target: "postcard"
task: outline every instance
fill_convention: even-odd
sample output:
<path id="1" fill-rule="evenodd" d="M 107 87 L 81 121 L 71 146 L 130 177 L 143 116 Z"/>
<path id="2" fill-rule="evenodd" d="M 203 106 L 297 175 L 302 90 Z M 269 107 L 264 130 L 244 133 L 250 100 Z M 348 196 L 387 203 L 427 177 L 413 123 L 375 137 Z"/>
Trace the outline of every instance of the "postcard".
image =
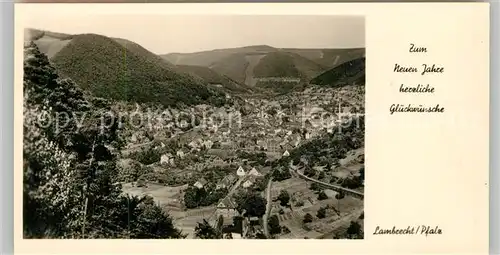
<path id="1" fill-rule="evenodd" d="M 159 254 L 412 254 L 443 253 L 488 254 L 489 127 L 489 5 L 485 3 L 355 3 L 111 4 L 16 4 L 15 17 L 15 251 L 19 253 L 70 254 L 74 253 Z"/>

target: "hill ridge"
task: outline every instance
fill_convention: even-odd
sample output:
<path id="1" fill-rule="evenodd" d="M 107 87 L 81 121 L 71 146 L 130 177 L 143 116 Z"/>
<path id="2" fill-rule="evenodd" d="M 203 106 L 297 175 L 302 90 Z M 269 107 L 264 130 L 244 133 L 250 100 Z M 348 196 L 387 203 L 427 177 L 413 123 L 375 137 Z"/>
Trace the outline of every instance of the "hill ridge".
<path id="1" fill-rule="evenodd" d="M 135 50 L 125 47 L 114 39 L 102 35 L 91 33 L 74 35 L 70 41 L 58 52 L 51 59 L 59 73 L 63 76 L 70 77 L 83 88 L 87 89 L 97 96 L 141 103 L 158 103 L 166 106 L 184 104 L 196 104 L 208 101 L 212 103 L 222 103 L 223 93 L 213 91 L 187 74 L 179 73 L 161 58 L 145 49 L 141 46 L 134 43 Z"/>

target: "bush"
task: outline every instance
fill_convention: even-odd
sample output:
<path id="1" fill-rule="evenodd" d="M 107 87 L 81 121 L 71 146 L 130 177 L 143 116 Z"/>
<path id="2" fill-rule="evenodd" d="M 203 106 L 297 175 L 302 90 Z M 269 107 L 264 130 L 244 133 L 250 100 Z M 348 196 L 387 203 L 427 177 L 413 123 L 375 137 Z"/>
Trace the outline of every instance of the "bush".
<path id="1" fill-rule="evenodd" d="M 279 220 L 277 216 L 275 215 L 272 215 L 268 221 L 268 225 L 270 234 L 274 235 L 277 234 L 281 233 L 282 230 L 279 224 Z"/>
<path id="2" fill-rule="evenodd" d="M 305 223 L 309 223 L 313 221 L 313 216 L 311 214 L 307 213 L 304 217 L 303 222 Z"/>
<path id="3" fill-rule="evenodd" d="M 341 191 L 335 195 L 335 198 L 338 200 L 343 199 L 345 196 L 344 192 Z"/>
<path id="4" fill-rule="evenodd" d="M 319 186 L 320 185 L 315 182 L 313 182 L 312 184 L 311 182 L 310 188 L 311 190 L 318 191 L 321 189 Z"/>
<path id="5" fill-rule="evenodd" d="M 323 190 L 319 192 L 318 196 L 318 200 L 323 200 L 328 199 L 328 197 L 324 191 Z"/>
<path id="6" fill-rule="evenodd" d="M 290 196 L 286 190 L 281 190 L 279 195 L 277 199 L 280 201 L 280 205 L 283 206 L 287 206 L 290 200 Z"/>
<path id="7" fill-rule="evenodd" d="M 282 226 L 281 229 L 282 233 L 287 234 L 291 233 L 290 229 L 288 227 L 284 226 Z"/>
<path id="8" fill-rule="evenodd" d="M 360 177 L 355 177 L 351 178 L 345 179 L 341 186 L 345 188 L 354 189 L 358 188 L 362 186 L 362 181 Z"/>
<path id="9" fill-rule="evenodd" d="M 306 167 L 304 171 L 304 175 L 312 178 L 313 177 L 316 175 L 316 170 L 315 170 L 310 167 Z"/>
<path id="10" fill-rule="evenodd" d="M 184 195 L 184 203 L 187 208 L 195 208 L 199 206 L 208 206 L 218 202 L 221 199 L 227 195 L 228 191 L 227 189 L 216 189 L 211 187 L 207 184 L 205 187 L 208 189 L 203 188 L 199 189 L 197 187 L 191 186 L 186 189 Z"/>
<path id="11" fill-rule="evenodd" d="M 290 172 L 286 169 L 275 169 L 272 174 L 273 180 L 278 181 L 282 181 L 291 178 L 291 176 Z"/>
<path id="12" fill-rule="evenodd" d="M 130 158 L 140 162 L 145 165 L 149 165 L 160 161 L 161 155 L 160 151 L 156 150 L 151 147 L 147 149 L 146 149 L 136 152 L 134 152 L 130 154 Z"/>
<path id="13" fill-rule="evenodd" d="M 322 171 L 321 171 L 318 177 L 318 179 L 324 179 L 325 177 L 325 173 Z"/>
<path id="14" fill-rule="evenodd" d="M 326 217 L 326 208 L 322 207 L 317 211 L 317 217 L 321 219 Z"/>
<path id="15" fill-rule="evenodd" d="M 303 201 L 299 201 L 294 205 L 297 207 L 299 207 L 304 206 L 304 202 Z"/>
<path id="16" fill-rule="evenodd" d="M 347 230 L 346 235 L 347 233 L 347 238 L 352 239 L 359 239 L 363 238 L 363 232 L 360 224 L 354 221 L 351 221 L 350 225 Z"/>
<path id="17" fill-rule="evenodd" d="M 263 191 L 267 188 L 267 179 L 265 178 L 258 178 L 253 185 L 253 190 L 256 191 L 262 192 Z"/>

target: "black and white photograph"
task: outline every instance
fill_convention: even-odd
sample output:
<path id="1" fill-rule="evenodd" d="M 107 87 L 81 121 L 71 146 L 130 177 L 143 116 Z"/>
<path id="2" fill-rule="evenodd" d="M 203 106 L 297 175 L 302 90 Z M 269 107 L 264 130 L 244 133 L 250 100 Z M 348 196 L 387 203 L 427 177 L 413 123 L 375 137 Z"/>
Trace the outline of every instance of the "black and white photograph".
<path id="1" fill-rule="evenodd" d="M 364 239 L 365 131 L 365 17 L 348 15 L 129 15 L 83 14 L 52 17 L 48 14 L 28 17 L 24 29 L 23 92 L 23 238 L 28 239 Z"/>

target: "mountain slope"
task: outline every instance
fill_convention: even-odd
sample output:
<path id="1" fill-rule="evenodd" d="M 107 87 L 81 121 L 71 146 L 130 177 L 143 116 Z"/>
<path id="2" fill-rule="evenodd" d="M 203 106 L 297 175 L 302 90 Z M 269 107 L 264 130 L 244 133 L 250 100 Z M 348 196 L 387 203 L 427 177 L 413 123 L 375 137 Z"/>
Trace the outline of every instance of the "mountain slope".
<path id="1" fill-rule="evenodd" d="M 311 84 L 327 86 L 338 87 L 349 84 L 365 85 L 365 58 L 363 57 L 346 62 L 336 67 L 329 70 L 318 76 L 310 81 Z"/>
<path id="2" fill-rule="evenodd" d="M 42 53 L 46 54 L 49 59 L 52 58 L 56 54 L 70 42 L 73 37 L 73 35 L 58 33 L 51 32 L 34 29 L 25 29 L 25 41 L 34 41 L 37 46 Z"/>
<path id="3" fill-rule="evenodd" d="M 249 63 L 245 57 L 246 55 L 243 53 L 235 53 L 237 54 L 232 54 L 216 62 L 210 66 L 210 68 L 221 74 L 226 76 L 240 83 L 245 83 L 246 73 L 245 75 Z"/>
<path id="4" fill-rule="evenodd" d="M 211 69 L 207 67 L 201 66 L 179 65 L 176 66 L 176 70 L 190 74 L 198 77 L 202 80 L 206 82 L 210 85 L 220 87 L 230 92 L 241 93 L 250 92 L 251 89 L 247 86 L 240 84 L 226 76 L 222 75 Z"/>
<path id="5" fill-rule="evenodd" d="M 301 56 L 297 54 L 286 52 L 272 52 L 263 57 L 255 68 L 254 71 L 254 77 L 294 77 L 299 78 L 308 79 L 317 75 L 324 71 L 324 68 L 318 64 Z"/>
<path id="6" fill-rule="evenodd" d="M 165 59 L 149 51 L 140 45 L 134 42 L 125 39 L 119 38 L 111 38 L 114 40 L 124 47 L 130 51 L 150 62 L 154 64 L 162 66 L 165 68 L 175 69 L 175 65 L 172 64 Z"/>
<path id="7" fill-rule="evenodd" d="M 207 66 L 218 73 L 228 77 L 241 84 L 251 87 L 257 87 L 269 90 L 277 90 L 284 92 L 303 87 L 302 85 L 309 83 L 310 80 L 328 70 L 347 62 L 364 56 L 365 52 L 365 48 L 341 49 L 310 49 L 288 48 L 275 48 L 264 45 L 258 45 L 238 48 L 222 49 L 185 54 L 177 53 L 163 55 L 161 56 L 175 64 L 180 65 L 186 65 Z"/>
<path id="8" fill-rule="evenodd" d="M 336 66 L 351 60 L 366 56 L 365 55 L 365 48 L 332 49 L 293 49 L 287 48 L 282 51 L 291 52 L 297 54 L 314 62 L 328 69 Z"/>
<path id="9" fill-rule="evenodd" d="M 265 53 L 278 50 L 274 48 L 266 45 L 256 45 L 254 46 L 250 46 L 234 48 L 222 49 L 217 49 L 209 51 L 204 51 L 192 53 L 171 53 L 162 55 L 160 56 L 164 58 L 170 62 L 176 65 L 189 65 L 206 66 L 208 67 L 221 60 L 228 57 L 233 54 L 244 54 L 261 53 Z"/>
<path id="10" fill-rule="evenodd" d="M 295 78 L 303 81 L 307 81 L 311 78 L 319 74 L 327 69 L 316 63 L 297 54 L 280 51 L 276 51 L 264 53 L 243 53 L 233 54 L 214 63 L 211 68 L 219 73 L 227 76 L 240 83 L 243 83 L 250 87 L 257 86 L 261 83 L 269 83 L 271 79 L 273 83 L 282 78 Z"/>
<path id="11" fill-rule="evenodd" d="M 167 62 L 137 45 L 128 44 L 126 47 L 111 38 L 94 34 L 82 34 L 73 36 L 70 42 L 53 57 L 52 61 L 60 74 L 71 78 L 83 88 L 87 89 L 97 96 L 142 103 L 159 103 L 165 105 L 208 103 L 223 103 L 223 95 L 211 90 L 188 75 L 176 73 Z"/>

